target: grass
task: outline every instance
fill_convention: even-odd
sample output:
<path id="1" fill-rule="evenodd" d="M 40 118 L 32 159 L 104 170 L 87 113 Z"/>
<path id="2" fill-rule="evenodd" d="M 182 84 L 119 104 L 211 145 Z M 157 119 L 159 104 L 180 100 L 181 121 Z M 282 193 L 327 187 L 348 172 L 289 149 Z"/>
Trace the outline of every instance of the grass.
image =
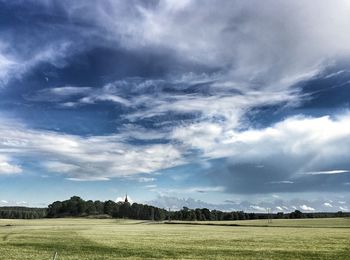
<path id="1" fill-rule="evenodd" d="M 137 259 L 150 258 L 173 259 L 177 258 L 184 259 L 333 259 L 348 259 L 350 252 L 350 219 L 333 219 L 276 220 L 271 224 L 267 224 L 266 220 L 209 222 L 215 225 L 204 225 L 208 222 L 188 222 L 175 225 L 159 224 L 141 221 L 106 219 L 52 219 L 30 220 L 0 220 L 0 259 L 51 259 L 55 251 L 59 252 L 57 259 Z M 242 226 L 222 226 L 223 224 L 227 225 L 238 224 Z"/>
<path id="2" fill-rule="evenodd" d="M 170 223 L 183 224 L 197 224 L 204 225 L 241 226 L 245 226 L 268 227 L 295 227 L 302 228 L 300 227 L 309 228 L 314 228 L 318 227 L 323 228 L 350 228 L 350 218 L 319 218 L 313 219 L 273 219 L 272 223 L 268 223 L 268 220 L 252 220 L 230 221 L 197 221 L 199 222 L 193 221 L 173 221 Z"/>

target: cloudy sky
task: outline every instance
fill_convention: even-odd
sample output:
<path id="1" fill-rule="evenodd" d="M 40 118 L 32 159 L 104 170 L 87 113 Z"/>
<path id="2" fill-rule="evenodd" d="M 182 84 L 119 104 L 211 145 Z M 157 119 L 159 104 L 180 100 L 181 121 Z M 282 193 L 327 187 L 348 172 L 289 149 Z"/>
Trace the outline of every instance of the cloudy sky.
<path id="1" fill-rule="evenodd" d="M 75 195 L 88 199 L 114 200 L 127 192 L 133 201 L 150 203 L 163 207 L 208 207 L 229 210 L 264 211 L 268 206 L 275 211 L 350 211 L 350 4 L 349 0 L 321 1 L 302 0 L 194 1 L 165 0 L 133 1 L 38 0 L 32 1 L 0 1 L 0 205 L 23 205 L 40 206 Z"/>

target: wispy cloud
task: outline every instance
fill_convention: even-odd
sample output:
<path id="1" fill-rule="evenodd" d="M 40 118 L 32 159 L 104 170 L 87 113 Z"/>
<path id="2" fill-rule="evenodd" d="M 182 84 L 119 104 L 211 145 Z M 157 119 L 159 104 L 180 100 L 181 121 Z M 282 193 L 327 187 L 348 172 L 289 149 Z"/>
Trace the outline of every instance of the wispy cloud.
<path id="1" fill-rule="evenodd" d="M 181 152 L 174 146 L 167 144 L 159 144 L 138 146 L 126 143 L 121 135 L 82 137 L 74 135 L 69 135 L 55 132 L 43 131 L 29 129 L 22 125 L 16 124 L 7 124 L 3 123 L 0 128 L 0 149 L 7 157 L 3 157 L 0 165 L 1 173 L 17 173 L 22 171 L 17 165 L 12 165 L 4 159 L 17 158 L 40 158 L 40 165 L 48 172 L 63 174 L 71 180 L 97 180 L 106 179 L 112 177 L 120 177 L 143 173 L 150 173 L 157 170 L 172 167 L 183 163 Z"/>
<path id="2" fill-rule="evenodd" d="M 267 211 L 267 209 L 263 207 L 255 205 L 251 205 L 250 207 L 252 210 L 253 211 L 266 213 Z"/>
<path id="3" fill-rule="evenodd" d="M 227 200 L 220 203 L 208 203 L 204 201 L 194 199 L 190 197 L 181 198 L 177 198 L 172 196 L 158 196 L 157 199 L 151 201 L 147 201 L 147 203 L 165 208 L 180 209 L 184 206 L 191 208 L 202 208 L 217 209 L 227 211 L 237 211 L 242 210 L 246 212 L 256 212 L 267 213 L 268 207 L 273 213 L 282 212 L 291 212 L 295 210 L 300 210 L 304 212 L 325 211 L 334 211 L 334 209 L 324 205 L 324 201 L 320 199 L 315 200 L 297 199 L 286 200 L 276 199 L 272 201 L 270 200 L 261 200 L 257 201 L 252 199 L 251 201 L 247 200 L 240 201 L 238 200 Z M 333 207 L 335 207 L 343 211 L 348 211 L 347 205 L 334 203 Z M 301 206 L 295 206 L 294 203 L 296 203 Z"/>
<path id="4" fill-rule="evenodd" d="M 0 154 L 0 175 L 11 174 L 17 174 L 22 172 L 22 168 L 19 166 L 11 162 L 9 156 L 5 156 Z"/>
<path id="5" fill-rule="evenodd" d="M 291 1 L 276 2 L 268 1 L 263 4 L 259 1 L 251 1 L 247 3 L 224 1 L 219 4 L 208 1 L 181 1 L 179 5 L 171 1 L 162 1 L 151 5 L 117 2 L 110 2 L 103 4 L 93 10 L 86 4 L 80 2 L 75 4 L 79 6 L 83 4 L 86 8 L 72 8 L 71 4 L 65 7 L 71 18 L 87 21 L 91 20 L 91 13 L 95 14 L 93 22 L 98 26 L 109 32 L 108 37 L 118 39 L 126 48 L 142 48 L 149 47 L 166 48 L 174 52 L 183 59 L 190 60 L 199 63 L 209 64 L 214 67 L 222 67 L 229 68 L 228 77 L 235 78 L 240 81 L 250 79 L 251 82 L 266 82 L 282 84 L 289 84 L 307 74 L 318 70 L 326 57 L 349 54 L 349 37 L 342 32 L 349 27 L 350 21 L 347 15 L 349 8 L 347 1 L 337 1 L 331 4 L 326 1 L 319 1 L 316 13 L 313 1 L 303 2 L 302 7 L 299 2 Z M 80 11 L 87 9 L 91 12 Z M 128 17 L 124 14 L 127 9 Z M 321 32 L 320 27 L 324 28 Z"/>
<path id="6" fill-rule="evenodd" d="M 25 96 L 26 99 L 31 101 L 52 102 L 62 102 L 68 99 L 75 98 L 83 97 L 88 94 L 92 92 L 92 88 L 90 87 L 82 87 L 68 86 L 64 86 L 62 87 L 47 88 L 39 90 L 35 93 L 30 94 Z"/>
<path id="7" fill-rule="evenodd" d="M 12 42 L 0 42 L 0 83 L 1 83 L 0 87 L 6 86 L 10 80 L 15 79 L 21 79 L 23 75 L 29 72 L 37 66 L 42 63 L 47 63 L 56 66 L 60 67 L 64 65 L 64 62 L 62 62 L 66 56 L 70 53 L 70 46 L 69 42 L 65 41 L 60 41 L 56 42 L 48 42 L 48 44 L 37 49 L 30 55 L 23 55 L 19 53 L 12 49 Z"/>
<path id="8" fill-rule="evenodd" d="M 286 180 L 284 181 L 275 181 L 269 182 L 272 184 L 292 184 L 295 182 Z"/>
<path id="9" fill-rule="evenodd" d="M 304 210 L 305 211 L 315 211 L 315 209 L 309 206 L 305 205 L 300 205 L 300 209 Z"/>
<path id="10" fill-rule="evenodd" d="M 343 211 L 348 212 L 349 210 L 349 208 L 345 206 L 339 206 L 339 209 Z"/>
<path id="11" fill-rule="evenodd" d="M 166 195 L 172 195 L 177 194 L 175 195 L 184 194 L 188 194 L 205 193 L 220 192 L 224 192 L 225 190 L 225 188 L 221 186 L 193 186 L 193 187 L 173 188 L 165 188 L 157 187 L 157 189 L 153 189 L 151 190 L 163 196 Z"/>
<path id="12" fill-rule="evenodd" d="M 224 165 L 220 164 L 213 170 L 213 183 L 230 186 L 230 190 L 234 192 L 243 191 L 247 192 L 288 190 L 292 191 L 310 189 L 318 182 L 322 183 L 327 176 L 334 178 L 332 182 L 328 179 L 328 183 L 333 183 L 328 187 L 341 188 L 341 184 L 350 177 L 343 171 L 332 171 L 325 174 L 305 174 L 305 172 L 316 172 L 315 169 L 324 168 L 332 168 L 336 165 L 341 165 L 347 168 L 348 164 L 347 148 L 349 144 L 347 142 L 349 133 L 348 128 L 350 124 L 349 115 L 346 114 L 337 118 L 323 117 L 317 118 L 293 117 L 266 128 L 260 129 L 249 129 L 245 131 L 224 131 L 221 125 L 216 124 L 216 132 L 210 131 L 210 124 L 202 125 L 205 135 L 196 134 L 192 135 L 192 129 L 181 129 L 185 132 L 178 138 L 189 147 L 202 151 L 202 156 L 208 158 L 229 157 Z M 264 168 L 257 168 L 256 164 L 263 164 Z M 283 179 L 277 182 L 276 179 Z"/>
<path id="13" fill-rule="evenodd" d="M 331 170 L 327 171 L 321 171 L 307 172 L 307 174 L 314 175 L 329 175 L 336 174 L 349 173 L 350 171 L 348 170 Z"/>
<path id="14" fill-rule="evenodd" d="M 4 54 L 1 52 L 4 52 L 1 47 L 2 44 L 0 42 L 0 81 L 1 85 L 2 85 L 6 84 L 11 77 L 15 69 L 18 65 L 14 58 L 8 57 Z"/>
<path id="15" fill-rule="evenodd" d="M 215 187 L 222 187 L 230 192 L 241 192 L 242 188 L 249 192 L 258 192 L 265 189 L 281 191 L 310 189 L 315 184 L 307 177 L 327 175 L 337 176 L 346 170 L 332 172 L 328 174 L 301 174 L 305 172 L 312 172 L 316 168 L 329 168 L 334 164 L 345 165 L 349 162 L 346 155 L 350 146 L 345 140 L 350 140 L 347 129 L 350 124 L 350 115 L 346 114 L 335 119 L 328 117 L 315 118 L 293 117 L 264 129 L 250 129 L 243 131 L 225 129 L 225 125 L 213 123 L 203 123 L 186 125 L 174 128 L 170 143 L 153 143 L 142 145 L 127 142 L 128 131 L 112 135 L 83 137 L 55 132 L 31 129 L 21 125 L 3 122 L 0 128 L 0 148 L 7 159 L 2 161 L 2 172 L 20 173 L 22 169 L 10 163 L 14 159 L 29 157 L 36 158 L 41 157 L 41 166 L 48 172 L 63 174 L 72 180 L 98 180 L 105 178 L 129 176 L 135 174 L 149 173 L 191 162 L 186 158 L 190 154 L 206 160 L 211 159 L 227 158 L 225 163 L 215 170 Z M 212 187 L 208 189 L 195 188 L 194 192 L 203 192 L 214 191 Z M 205 170 L 211 172 L 212 166 Z M 256 165 L 265 165 L 258 169 Z M 247 189 L 248 182 L 252 189 Z M 256 179 L 256 185 L 251 182 Z M 333 188 L 338 186 L 333 182 Z M 183 135 L 178 134 L 181 129 Z"/>
<path id="16" fill-rule="evenodd" d="M 322 70 L 332 58 L 349 55 L 350 51 L 348 44 L 349 36 L 343 33 L 350 26 L 350 20 L 347 14 L 349 7 L 346 1 L 340 0 L 331 4 L 327 1 L 319 1 L 316 13 L 313 1 L 308 1 L 301 3 L 293 1 L 274 2 L 270 0 L 263 4 L 257 0 L 247 3 L 223 1 L 219 5 L 210 1 L 181 1 L 177 4 L 173 1 L 162 1 L 149 4 L 137 2 L 104 1 L 93 5 L 79 0 L 72 3 L 60 2 L 61 16 L 72 22 L 65 24 L 64 31 L 69 37 L 70 49 L 77 52 L 92 45 L 107 45 L 111 42 L 129 51 L 155 49 L 166 50 L 180 60 L 212 68 L 220 69 L 223 73 L 217 86 L 276 90 L 288 88 L 295 83 L 313 76 Z M 54 5 L 52 1 L 38 1 L 34 7 L 40 8 L 50 15 Z M 47 51 L 34 60 L 50 59 Z M 50 35 L 58 31 L 54 25 L 55 30 L 46 32 Z M 35 37 L 36 43 L 41 37 Z"/>
<path id="17" fill-rule="evenodd" d="M 245 116 L 251 111 L 268 107 L 296 107 L 308 98 L 299 83 L 317 76 L 335 60 L 350 55 L 350 36 L 347 32 L 350 27 L 349 5 L 347 1 L 319 1 L 316 8 L 314 1 L 268 1 L 263 3 L 257 0 L 247 2 L 223 1 L 219 4 L 212 1 L 157 1 L 149 3 L 130 1 L 103 1 L 92 4 L 81 0 L 56 3 L 44 0 L 29 3 L 37 10 L 44 12 L 42 21 L 39 14 L 36 28 L 23 25 L 3 35 L 0 44 L 0 84 L 5 85 L 13 79 L 21 79 L 44 63 L 43 72 L 65 73 L 58 69 L 76 61 L 83 67 L 86 61 L 76 56 L 93 57 L 93 51 L 105 48 L 119 54 L 114 60 L 123 60 L 118 66 L 107 64 L 113 70 L 94 75 L 97 81 L 86 84 L 89 72 L 95 73 L 95 68 L 84 71 L 82 80 L 78 75 L 63 77 L 52 84 L 48 77 L 44 85 L 26 93 L 17 95 L 31 107 L 41 102 L 62 112 L 97 106 L 104 102 L 116 107 L 107 112 L 120 119 L 113 132 L 82 136 L 11 123 L 5 119 L 0 122 L 0 174 L 25 174 L 26 160 L 36 161 L 40 169 L 48 173 L 59 174 L 72 181 L 86 181 L 107 180 L 114 177 L 127 178 L 141 182 L 156 181 L 151 177 L 144 177 L 149 173 L 193 162 L 206 162 L 205 176 L 210 184 L 171 189 L 167 192 L 190 193 L 223 192 L 240 193 L 284 192 L 346 189 L 349 181 L 350 132 L 350 117 L 347 111 L 338 116 L 286 116 L 267 126 L 254 127 Z M 124 54 L 141 57 L 140 60 L 151 60 L 154 72 L 144 71 L 129 64 Z M 60 20 L 51 23 L 44 17 L 52 15 L 58 6 L 60 10 Z M 309 209 L 315 207 L 305 202 L 293 204 Z M 175 174 L 172 179 L 187 178 L 187 174 Z M 267 208 L 263 204 L 249 203 L 255 207 Z M 29 21 L 32 16 L 29 12 L 24 14 Z M 33 31 L 31 37 L 21 31 Z M 345 73 L 327 75 L 332 78 Z M 273 206 L 283 208 L 283 203 Z M 119 69 L 127 72 L 118 74 Z"/>
<path id="18" fill-rule="evenodd" d="M 327 207 L 333 208 L 331 207 L 333 207 L 332 204 L 328 203 L 330 202 L 325 202 L 323 205 Z"/>
<path id="19" fill-rule="evenodd" d="M 142 177 L 138 178 L 139 183 L 140 182 L 144 182 L 142 183 L 147 182 L 152 182 L 156 180 L 156 178 L 148 177 Z"/>

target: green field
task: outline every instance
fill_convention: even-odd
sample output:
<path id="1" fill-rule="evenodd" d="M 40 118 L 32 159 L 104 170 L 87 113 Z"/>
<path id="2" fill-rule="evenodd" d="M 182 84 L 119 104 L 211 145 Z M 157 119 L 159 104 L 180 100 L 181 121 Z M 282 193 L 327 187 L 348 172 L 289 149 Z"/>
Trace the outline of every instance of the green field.
<path id="1" fill-rule="evenodd" d="M 0 259 L 52 259 L 54 252 L 58 252 L 57 260 L 62 259 L 123 259 L 128 258 L 132 259 L 151 258 L 172 259 L 176 258 L 187 259 L 327 259 L 350 259 L 350 219 L 339 219 L 274 220 L 271 225 L 264 220 L 219 222 L 193 222 L 173 224 L 168 224 L 126 220 L 104 219 L 52 219 L 30 220 L 0 220 Z M 243 226 L 229 226 L 238 224 Z"/>

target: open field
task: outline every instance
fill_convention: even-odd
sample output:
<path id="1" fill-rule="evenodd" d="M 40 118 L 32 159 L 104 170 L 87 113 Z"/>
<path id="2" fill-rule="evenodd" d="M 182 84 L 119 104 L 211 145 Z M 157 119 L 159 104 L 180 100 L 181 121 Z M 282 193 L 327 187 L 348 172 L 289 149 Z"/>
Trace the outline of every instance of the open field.
<path id="1" fill-rule="evenodd" d="M 350 253 L 350 219 L 316 219 L 294 220 L 275 220 L 268 227 L 266 220 L 218 222 L 213 223 L 221 225 L 191 225 L 182 223 L 174 225 L 128 220 L 102 219 L 42 219 L 40 220 L 0 220 L 0 259 L 51 259 L 54 252 L 58 252 L 57 260 L 62 259 L 109 259 L 166 258 L 171 259 L 175 258 L 196 259 L 200 258 L 211 259 L 349 259 Z M 244 226 L 220 226 L 224 224 L 241 224 Z"/>
<path id="2" fill-rule="evenodd" d="M 171 221 L 171 223 L 191 224 L 210 225 L 244 226 L 270 227 L 297 227 L 314 228 L 318 227 L 323 228 L 350 228 L 350 218 L 317 218 L 315 219 L 312 218 L 308 219 L 273 219 L 272 223 L 268 223 L 268 220 L 251 220 L 229 221 L 192 221 L 194 222 L 188 221 Z"/>

